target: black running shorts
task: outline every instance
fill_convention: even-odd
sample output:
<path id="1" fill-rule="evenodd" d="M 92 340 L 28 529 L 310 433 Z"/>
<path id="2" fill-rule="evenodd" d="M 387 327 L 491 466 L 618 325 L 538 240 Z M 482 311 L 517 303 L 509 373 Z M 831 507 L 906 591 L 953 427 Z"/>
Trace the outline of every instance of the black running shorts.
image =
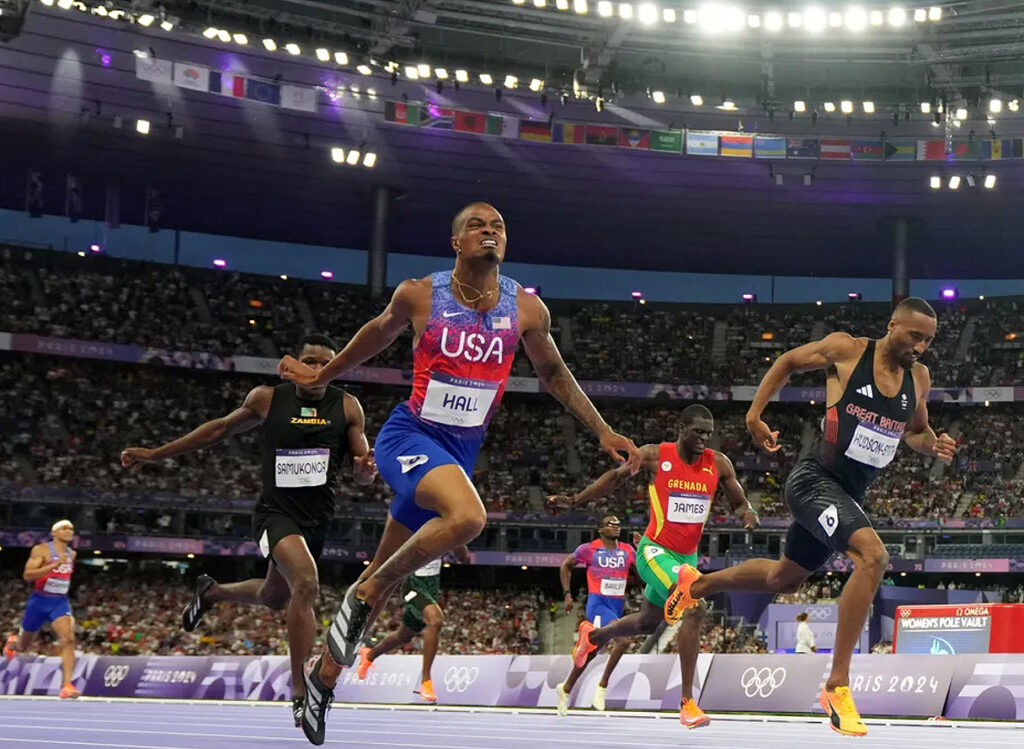
<path id="1" fill-rule="evenodd" d="M 785 556 L 809 571 L 816 571 L 835 554 L 845 552 L 850 538 L 859 529 L 873 526 L 861 505 L 845 491 L 831 474 L 814 460 L 804 459 L 799 462 L 787 479 L 784 496 L 794 520 L 787 533 L 784 551 Z"/>
<path id="2" fill-rule="evenodd" d="M 292 518 L 286 514 L 274 512 L 258 512 L 253 515 L 253 536 L 258 545 L 263 556 L 273 560 L 273 551 L 279 541 L 283 538 L 290 535 L 301 535 L 305 540 L 314 562 L 318 561 L 324 547 L 326 531 L 326 524 L 313 527 L 302 527 Z"/>

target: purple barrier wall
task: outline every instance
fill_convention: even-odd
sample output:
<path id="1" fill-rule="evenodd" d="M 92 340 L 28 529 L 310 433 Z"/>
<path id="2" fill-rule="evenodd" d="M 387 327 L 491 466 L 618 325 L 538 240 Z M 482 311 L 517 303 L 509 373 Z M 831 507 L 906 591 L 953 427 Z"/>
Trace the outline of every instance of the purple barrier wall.
<path id="1" fill-rule="evenodd" d="M 854 655 L 851 672 L 851 690 L 864 715 L 1002 719 L 1024 720 L 1024 655 L 970 655 L 949 657 L 925 655 Z M 78 658 L 72 682 L 88 696 L 284 701 L 291 696 L 289 665 L 284 656 L 118 657 L 89 655 Z M 831 664 L 828 655 L 700 655 L 695 692 L 706 712 L 822 713 L 817 700 Z M 434 681 L 440 704 L 554 708 L 557 700 L 555 689 L 570 671 L 569 655 L 549 656 L 439 656 L 434 665 Z M 608 686 L 607 707 L 637 710 L 676 710 L 680 700 L 679 658 L 672 655 L 625 655 Z M 385 656 L 378 661 L 367 680 L 359 683 L 347 669 L 337 690 L 338 701 L 418 704 L 420 656 Z M 28 656 L 0 664 L 0 694 L 56 695 L 62 686 L 60 659 Z M 587 708 L 604 665 L 603 655 L 585 674 L 574 693 L 572 706 Z"/>
<path id="2" fill-rule="evenodd" d="M 705 711 L 804 713 L 823 712 L 817 701 L 829 671 L 830 657 L 826 655 L 775 655 L 759 656 L 737 655 L 715 655 L 701 701 Z M 871 715 L 932 717 L 941 714 L 955 664 L 953 659 L 929 656 L 854 655 L 851 669 L 851 690 L 862 714 Z"/>

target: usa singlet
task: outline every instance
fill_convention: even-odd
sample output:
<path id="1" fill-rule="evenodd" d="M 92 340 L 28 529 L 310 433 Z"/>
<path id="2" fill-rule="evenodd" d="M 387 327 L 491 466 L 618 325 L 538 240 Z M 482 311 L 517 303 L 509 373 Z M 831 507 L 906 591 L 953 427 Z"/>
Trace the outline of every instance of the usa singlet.
<path id="1" fill-rule="evenodd" d="M 839 401 L 828 409 L 822 423 L 822 433 L 814 450 L 809 457 L 830 472 L 846 492 L 859 501 L 880 470 L 888 465 L 894 458 L 908 422 L 916 407 L 916 397 L 914 379 L 910 370 L 905 371 L 900 389 L 893 398 L 882 394 L 874 381 L 873 372 L 876 341 L 870 340 L 854 370 Z"/>
<path id="2" fill-rule="evenodd" d="M 678 454 L 676 442 L 660 443 L 658 471 L 649 487 L 650 507 L 650 521 L 644 535 L 658 545 L 680 554 L 692 554 L 697 552 L 704 525 L 709 515 L 711 504 L 717 488 L 718 476 L 713 450 L 706 448 L 694 465 L 687 464 Z"/>
<path id="3" fill-rule="evenodd" d="M 419 419 L 466 436 L 482 437 L 502 398 L 510 373 L 519 339 L 517 284 L 506 276 L 499 279 L 500 297 L 495 309 L 485 311 L 471 310 L 458 302 L 451 289 L 451 271 L 432 273 L 432 304 L 430 317 L 414 351 L 414 374 L 412 394 L 408 402 L 409 410 Z"/>
<path id="4" fill-rule="evenodd" d="M 269 411 L 263 425 L 262 468 L 262 492 L 254 510 L 258 513 L 269 511 L 283 513 L 302 526 L 313 526 L 327 521 L 333 516 L 339 468 L 348 451 L 348 426 L 344 406 L 344 390 L 333 386 L 327 388 L 323 398 L 317 400 L 302 398 L 293 383 L 285 383 L 275 387 Z"/>
<path id="5" fill-rule="evenodd" d="M 73 572 L 74 564 L 72 560 L 70 550 L 68 550 L 68 560 L 60 565 L 45 576 L 34 581 L 32 593 L 36 595 L 55 596 L 67 596 L 70 588 L 70 583 Z M 48 545 L 50 555 L 49 563 L 56 562 L 59 556 L 52 541 Z"/>
<path id="6" fill-rule="evenodd" d="M 588 593 L 615 598 L 623 598 L 625 594 L 628 574 L 636 558 L 636 553 L 631 545 L 617 541 L 616 549 L 608 549 L 602 539 L 598 538 L 591 542 L 580 545 L 574 552 L 574 558 L 577 562 L 586 566 Z"/>

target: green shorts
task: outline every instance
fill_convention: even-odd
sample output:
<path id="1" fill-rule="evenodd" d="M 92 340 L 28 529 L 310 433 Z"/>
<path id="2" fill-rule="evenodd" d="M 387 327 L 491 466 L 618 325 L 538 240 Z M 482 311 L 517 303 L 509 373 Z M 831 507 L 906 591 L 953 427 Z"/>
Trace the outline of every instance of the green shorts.
<path id="1" fill-rule="evenodd" d="M 698 553 L 683 554 L 672 551 L 653 542 L 644 536 L 638 548 L 636 564 L 639 575 L 646 584 L 644 595 L 653 604 L 659 607 L 663 607 L 668 597 L 671 587 L 675 585 L 680 567 L 686 563 L 696 568 L 698 561 Z"/>
<path id="2" fill-rule="evenodd" d="M 409 575 L 402 586 L 401 593 L 404 602 L 404 606 L 401 623 L 413 631 L 417 633 L 423 630 L 426 626 L 423 616 L 423 610 L 430 605 L 437 605 L 437 599 L 440 593 L 440 575 L 421 577 L 414 575 Z"/>

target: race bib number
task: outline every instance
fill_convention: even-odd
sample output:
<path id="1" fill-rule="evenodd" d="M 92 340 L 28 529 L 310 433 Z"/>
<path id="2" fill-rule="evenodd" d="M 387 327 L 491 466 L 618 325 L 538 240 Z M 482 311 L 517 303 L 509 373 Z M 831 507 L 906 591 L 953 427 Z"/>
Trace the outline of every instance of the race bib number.
<path id="1" fill-rule="evenodd" d="M 710 509 L 711 499 L 707 495 L 701 494 L 679 493 L 670 493 L 668 500 L 667 520 L 674 523 L 702 524 L 706 521 Z"/>
<path id="2" fill-rule="evenodd" d="M 47 579 L 43 587 L 43 591 L 50 594 L 59 595 L 65 595 L 68 593 L 70 585 L 70 580 L 65 578 L 51 578 L 53 577 Z"/>
<path id="3" fill-rule="evenodd" d="M 901 439 L 900 435 L 863 423 L 859 423 L 845 453 L 846 457 L 861 463 L 869 465 L 879 469 L 886 467 L 894 458 Z"/>
<path id="4" fill-rule="evenodd" d="M 440 424 L 465 428 L 478 427 L 483 426 L 497 394 L 499 382 L 454 377 L 435 373 L 429 381 L 420 415 L 423 419 Z"/>
<path id="5" fill-rule="evenodd" d="M 431 577 L 439 575 L 441 570 L 442 564 L 441 557 L 432 561 L 415 571 L 414 575 L 418 577 Z"/>
<path id="6" fill-rule="evenodd" d="M 627 580 L 623 578 L 602 578 L 600 591 L 601 595 L 620 597 L 625 595 Z"/>
<path id="7" fill-rule="evenodd" d="M 327 479 L 330 455 L 330 450 L 326 448 L 288 450 L 280 449 L 275 452 L 276 461 L 275 472 L 275 486 L 281 488 L 300 488 L 322 486 L 327 483 Z"/>

